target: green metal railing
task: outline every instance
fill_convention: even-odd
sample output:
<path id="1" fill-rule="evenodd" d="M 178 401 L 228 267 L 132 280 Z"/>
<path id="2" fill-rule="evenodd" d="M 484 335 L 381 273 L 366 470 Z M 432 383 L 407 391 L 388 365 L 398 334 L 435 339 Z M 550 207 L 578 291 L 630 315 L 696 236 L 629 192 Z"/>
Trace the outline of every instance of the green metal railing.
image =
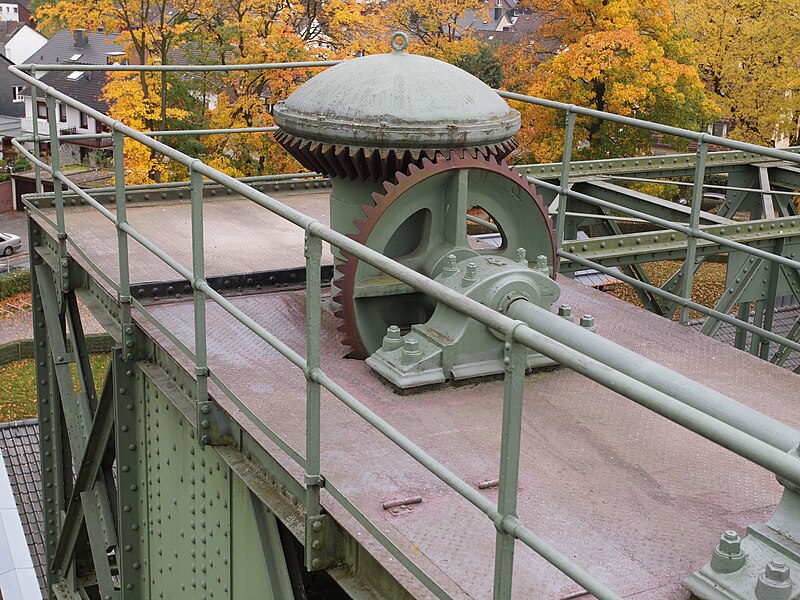
<path id="1" fill-rule="evenodd" d="M 207 401 L 209 378 L 254 425 L 305 471 L 305 504 L 307 520 L 321 514 L 320 489 L 324 489 L 435 596 L 448 599 L 450 595 L 390 539 L 327 478 L 321 458 L 320 397 L 323 388 L 489 518 L 497 529 L 494 581 L 494 598 L 511 598 L 515 541 L 519 540 L 596 597 L 605 600 L 619 596 L 523 524 L 516 516 L 526 349 L 539 352 L 786 479 L 800 486 L 800 460 L 786 452 L 800 442 L 798 431 L 522 300 L 512 304 L 506 317 L 358 243 L 248 185 L 156 140 L 163 132 L 144 134 L 76 101 L 36 79 L 36 70 L 71 70 L 75 67 L 22 65 L 9 70 L 32 87 L 34 101 L 38 89 L 46 96 L 50 125 L 51 165 L 40 160 L 38 152 L 42 137 L 35 126 L 33 154 L 15 139 L 14 146 L 39 168 L 51 173 L 55 186 L 56 220 L 28 202 L 27 209 L 57 232 L 59 264 L 66 268 L 67 242 L 118 295 L 123 333 L 123 352 L 129 347 L 133 309 L 156 327 L 195 365 L 197 407 Z M 492 502 L 375 413 L 321 368 L 320 355 L 321 284 L 320 275 L 323 242 L 354 256 L 505 336 L 506 366 L 502 420 L 500 474 L 497 504 Z M 205 277 L 203 238 L 204 185 L 213 181 L 305 230 L 307 356 L 299 354 L 212 288 Z M 299 369 L 307 384 L 305 457 L 258 417 L 209 365 L 206 341 L 206 302 L 215 303 Z M 129 138 L 187 167 L 190 173 L 192 250 L 192 268 L 182 265 L 128 223 L 122 152 Z M 62 173 L 57 157 L 61 137 L 57 128 L 56 100 L 82 111 L 111 129 L 116 179 L 115 187 L 116 215 Z M 192 284 L 194 295 L 194 350 L 189 348 L 131 294 L 128 240 L 133 239 Z M 84 250 L 66 235 L 64 197 L 60 182 L 116 226 L 119 261 L 119 282 L 105 274 Z M 567 111 L 567 135 L 560 185 L 534 181 L 560 194 L 557 238 L 563 242 L 567 197 L 576 197 L 602 206 L 608 203 L 568 190 L 568 174 L 575 115 L 588 114 L 699 140 L 702 150 L 698 155 L 697 174 L 702 182 L 706 144 L 728 142 L 718 138 L 517 95 L 503 93 L 507 97 Z M 692 240 L 705 239 L 798 269 L 800 263 L 706 233 L 697 226 L 700 201 L 696 201 L 688 228 L 614 205 L 613 210 L 686 233 Z M 332 62 L 204 67 L 85 67 L 100 71 L 186 71 L 313 67 L 332 65 Z M 800 163 L 795 154 L 735 142 L 730 146 Z M 682 299 L 688 307 L 690 286 L 684 285 Z M 203 427 L 199 409 L 197 427 L 201 444 Z M 559 249 L 560 256 L 575 258 Z"/>
<path id="2" fill-rule="evenodd" d="M 501 97 L 561 111 L 566 114 L 566 124 L 560 186 L 556 186 L 536 178 L 529 178 L 535 185 L 558 192 L 559 201 L 556 228 L 558 255 L 563 258 L 574 259 L 562 251 L 564 236 L 566 206 L 568 198 L 572 197 L 671 229 L 685 233 L 688 237 L 687 248 L 682 277 L 682 292 L 679 297 L 633 278 L 624 278 L 625 282 L 682 305 L 680 321 L 687 324 L 689 307 L 719 319 L 718 312 L 691 301 L 698 238 L 716 242 L 731 249 L 745 252 L 795 269 L 800 268 L 800 261 L 791 260 L 772 253 L 763 253 L 743 244 L 738 244 L 723 237 L 709 235 L 701 230 L 699 224 L 702 199 L 702 193 L 709 143 L 793 163 L 800 164 L 800 155 L 780 149 L 770 148 L 651 122 L 515 93 L 497 90 Z M 577 115 L 609 121 L 693 141 L 698 143 L 689 227 L 681 227 L 645 213 L 605 202 L 591 196 L 574 192 L 568 188 L 568 175 L 574 138 L 574 126 Z M 741 327 L 768 339 L 775 339 L 767 329 Z M 582 265 L 608 273 L 603 266 L 592 261 L 580 260 Z M 743 321 L 723 319 L 740 327 Z M 795 349 L 793 341 L 779 336 Z"/>

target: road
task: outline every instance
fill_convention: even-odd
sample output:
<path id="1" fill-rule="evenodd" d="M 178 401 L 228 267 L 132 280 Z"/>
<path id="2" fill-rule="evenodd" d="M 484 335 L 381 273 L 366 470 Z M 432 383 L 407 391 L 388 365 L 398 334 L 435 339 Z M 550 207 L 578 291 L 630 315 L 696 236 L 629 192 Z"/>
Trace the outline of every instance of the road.
<path id="1" fill-rule="evenodd" d="M 21 212 L 6 212 L 0 214 L 0 232 L 5 232 L 14 234 L 20 236 L 23 245 L 19 255 L 15 253 L 12 257 L 0 257 L 0 273 L 27 267 L 28 263 L 27 251 L 28 247 L 28 234 L 25 214 Z"/>

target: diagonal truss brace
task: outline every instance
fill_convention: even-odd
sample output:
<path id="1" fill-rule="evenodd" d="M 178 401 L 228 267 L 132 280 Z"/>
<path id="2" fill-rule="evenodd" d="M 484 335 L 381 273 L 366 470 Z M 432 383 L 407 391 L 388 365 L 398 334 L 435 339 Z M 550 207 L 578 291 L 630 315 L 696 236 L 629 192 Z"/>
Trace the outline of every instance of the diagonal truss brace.
<path id="1" fill-rule="evenodd" d="M 35 265 L 36 278 L 41 296 L 43 312 L 48 334 L 47 339 L 60 402 L 73 460 L 73 472 L 80 475 L 85 461 L 91 456 L 87 452 L 105 452 L 105 445 L 99 441 L 89 444 L 96 424 L 99 431 L 108 429 L 107 416 L 93 415 L 92 404 L 95 399 L 94 383 L 92 378 L 75 295 L 72 290 L 57 294 L 51 273 L 45 265 Z M 57 578 L 63 575 L 74 558 L 75 545 L 85 524 L 94 561 L 101 594 L 110 595 L 114 590 L 108 551 L 116 546 L 116 531 L 105 479 L 90 478 L 85 472 L 80 478 L 87 486 L 83 490 L 73 483 L 73 492 L 61 525 L 61 533 L 50 569 Z M 68 322 L 74 352 L 68 352 L 65 326 Z M 78 378 L 78 390 L 75 394 L 71 367 L 74 363 Z"/>
<path id="2" fill-rule="evenodd" d="M 725 291 L 715 307 L 715 310 L 727 314 L 731 311 L 763 263 L 763 259 L 752 256 L 744 262 L 735 275 L 733 282 Z M 722 322 L 710 315 L 701 328 L 701 333 L 711 337 L 715 335 L 722 323 Z"/>
<path id="3" fill-rule="evenodd" d="M 786 267 L 782 267 L 782 272 L 795 298 L 800 299 L 800 271 Z M 779 366 L 782 366 L 793 350 L 782 344 L 773 355 L 769 361 Z M 790 330 L 786 335 L 786 338 L 795 342 L 800 341 L 800 318 L 798 318 L 792 326 Z M 794 371 L 800 374 L 800 366 Z"/>

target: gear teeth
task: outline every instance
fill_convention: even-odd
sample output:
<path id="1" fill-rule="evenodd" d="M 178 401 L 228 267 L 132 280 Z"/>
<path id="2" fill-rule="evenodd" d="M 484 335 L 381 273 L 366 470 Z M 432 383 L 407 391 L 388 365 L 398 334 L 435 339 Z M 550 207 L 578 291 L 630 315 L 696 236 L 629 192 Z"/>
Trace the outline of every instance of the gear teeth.
<path id="1" fill-rule="evenodd" d="M 380 168 L 388 170 L 393 164 L 400 168 L 382 174 L 384 193 L 374 192 L 372 196 L 375 206 L 363 205 L 364 219 L 355 219 L 353 224 L 357 231 L 346 236 L 367 246 L 371 233 L 389 206 L 420 181 L 450 170 L 467 169 L 481 169 L 495 172 L 519 184 L 538 206 L 548 226 L 552 230 L 552 221 L 545 210 L 541 196 L 525 175 L 511 168 L 504 159 L 505 154 L 517 147 L 516 140 L 501 145 L 467 149 L 425 150 L 416 154 L 415 160 L 402 170 L 407 155 L 399 156 L 395 153 L 387 153 Z M 342 344 L 351 349 L 347 357 L 366 358 L 367 354 L 358 327 L 356 317 L 357 311 L 353 296 L 357 281 L 359 260 L 346 252 L 342 252 L 343 261 L 335 266 L 336 275 L 332 283 L 337 291 L 333 296 L 334 314 L 341 322 L 337 328 L 341 335 Z M 551 234 L 552 253 L 555 257 L 554 241 Z"/>

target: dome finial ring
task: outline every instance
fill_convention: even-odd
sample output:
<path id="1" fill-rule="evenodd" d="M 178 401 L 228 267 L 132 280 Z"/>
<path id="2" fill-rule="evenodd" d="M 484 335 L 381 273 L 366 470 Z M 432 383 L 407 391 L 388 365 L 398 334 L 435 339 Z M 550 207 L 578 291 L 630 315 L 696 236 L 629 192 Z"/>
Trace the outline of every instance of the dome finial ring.
<path id="1" fill-rule="evenodd" d="M 397 52 L 403 52 L 407 47 L 409 43 L 408 35 L 404 32 L 400 31 L 396 31 L 391 35 L 390 39 L 390 43 L 393 50 Z"/>

